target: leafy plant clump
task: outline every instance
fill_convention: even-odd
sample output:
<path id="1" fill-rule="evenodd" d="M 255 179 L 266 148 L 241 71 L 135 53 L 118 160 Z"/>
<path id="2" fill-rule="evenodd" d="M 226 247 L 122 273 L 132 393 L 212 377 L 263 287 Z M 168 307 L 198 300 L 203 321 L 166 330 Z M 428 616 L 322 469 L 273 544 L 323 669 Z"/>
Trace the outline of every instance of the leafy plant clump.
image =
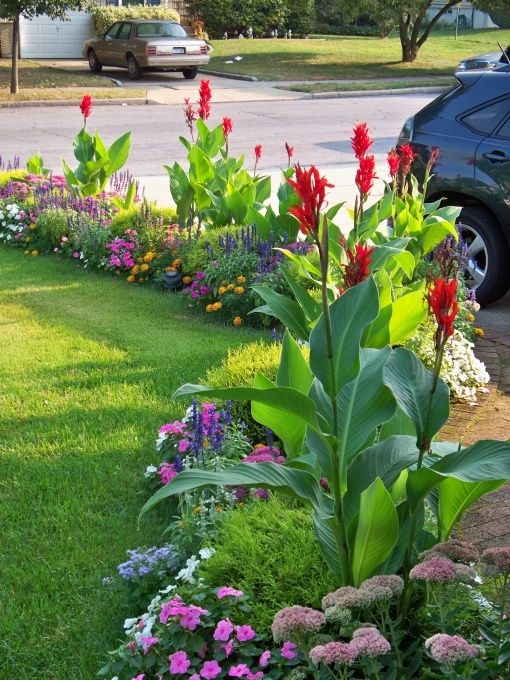
<path id="1" fill-rule="evenodd" d="M 101 6 L 93 1 L 87 4 L 87 10 L 92 14 L 96 31 L 100 35 L 105 33 L 107 29 L 117 21 L 133 19 L 150 19 L 167 20 L 180 22 L 180 15 L 176 10 L 164 7 L 159 7 L 139 5 L 123 6 L 118 7 L 114 6 Z"/>

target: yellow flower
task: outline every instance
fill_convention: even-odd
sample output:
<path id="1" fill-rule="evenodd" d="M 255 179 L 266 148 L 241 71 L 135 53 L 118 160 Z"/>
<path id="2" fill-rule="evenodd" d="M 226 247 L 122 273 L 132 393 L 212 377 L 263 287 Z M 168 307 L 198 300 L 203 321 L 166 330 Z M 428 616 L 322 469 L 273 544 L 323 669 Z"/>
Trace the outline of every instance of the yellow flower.
<path id="1" fill-rule="evenodd" d="M 476 327 L 474 328 L 474 332 L 477 336 L 481 337 L 484 337 L 485 334 L 483 329 L 480 327 Z"/>
<path id="2" fill-rule="evenodd" d="M 228 284 L 227 286 L 227 290 L 230 291 L 234 290 L 234 284 Z"/>
<path id="3" fill-rule="evenodd" d="M 240 316 L 236 316 L 233 320 L 233 324 L 236 326 L 240 326 L 242 323 L 242 319 Z"/>
<path id="4" fill-rule="evenodd" d="M 475 320 L 475 316 L 470 312 L 469 312 L 466 317 L 467 321 L 469 322 L 473 322 Z"/>
<path id="5" fill-rule="evenodd" d="M 214 305 L 212 304 L 208 304 L 206 307 L 206 312 L 209 313 L 214 311 Z"/>
<path id="6" fill-rule="evenodd" d="M 223 512 L 223 507 L 221 505 L 217 505 L 215 508 L 216 511 L 219 512 Z"/>
<path id="7" fill-rule="evenodd" d="M 220 302 L 215 302 L 213 305 L 214 310 L 217 311 L 221 309 L 222 307 L 222 303 Z"/>
<path id="8" fill-rule="evenodd" d="M 172 266 L 167 266 L 169 267 L 166 267 L 165 271 L 167 272 L 176 271 L 176 268 Z"/>
<path id="9" fill-rule="evenodd" d="M 133 283 L 136 279 L 134 275 L 131 275 L 127 277 L 127 282 L 129 283 Z"/>
<path id="10" fill-rule="evenodd" d="M 172 267 L 176 268 L 176 269 L 180 267 L 181 265 L 181 260 L 179 259 L 175 259 L 172 263 Z"/>
<path id="11" fill-rule="evenodd" d="M 266 445 L 262 443 L 258 442 L 260 443 L 255 444 L 254 447 L 255 449 L 260 448 L 265 448 Z"/>
<path id="12" fill-rule="evenodd" d="M 193 514 L 200 514 L 202 511 L 202 507 L 200 506 L 196 506 L 193 510 Z"/>
<path id="13" fill-rule="evenodd" d="M 31 250 L 33 251 L 29 254 L 32 255 L 35 257 L 37 257 L 39 255 L 39 251 L 37 250 Z"/>
<path id="14" fill-rule="evenodd" d="M 25 250 L 24 251 L 24 255 L 29 255 L 30 253 L 31 252 L 27 249 Z"/>
<path id="15" fill-rule="evenodd" d="M 156 256 L 156 254 L 152 251 L 148 251 L 143 258 L 143 261 L 147 263 L 152 261 Z"/>
<path id="16" fill-rule="evenodd" d="M 189 285 L 192 281 L 192 277 L 188 276 L 184 276 L 182 280 L 184 285 Z"/>
<path id="17" fill-rule="evenodd" d="M 148 264 L 145 263 L 140 266 L 140 270 L 141 272 L 145 272 L 149 270 L 149 264 Z"/>
<path id="18" fill-rule="evenodd" d="M 32 223 L 29 225 L 29 229 L 31 230 L 35 230 L 37 227 L 38 226 L 34 223 Z"/>
<path id="19" fill-rule="evenodd" d="M 30 243 L 32 239 L 30 238 L 32 237 L 26 237 L 25 240 L 26 243 Z"/>
<path id="20" fill-rule="evenodd" d="M 234 288 L 234 292 L 239 295 L 241 295 L 245 292 L 245 288 L 241 286 L 239 286 Z"/>
<path id="21" fill-rule="evenodd" d="M 241 284 L 245 283 L 246 279 L 247 278 L 241 275 L 236 278 L 237 283 Z"/>
<path id="22" fill-rule="evenodd" d="M 221 295 L 225 294 L 225 293 L 227 290 L 227 288 L 223 286 L 220 286 L 218 290 L 218 294 Z"/>
<path id="23" fill-rule="evenodd" d="M 131 270 L 131 274 L 135 275 L 135 276 L 139 273 L 140 269 L 139 265 L 134 265 Z"/>

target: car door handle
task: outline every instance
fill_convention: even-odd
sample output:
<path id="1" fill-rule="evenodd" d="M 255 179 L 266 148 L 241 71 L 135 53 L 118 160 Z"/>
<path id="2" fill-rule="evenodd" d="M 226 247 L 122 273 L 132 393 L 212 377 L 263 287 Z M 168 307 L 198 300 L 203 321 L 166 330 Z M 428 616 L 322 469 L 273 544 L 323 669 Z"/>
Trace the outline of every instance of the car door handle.
<path id="1" fill-rule="evenodd" d="M 494 150 L 494 151 L 482 154 L 482 157 L 492 163 L 506 163 L 510 161 L 510 155 L 500 150 Z"/>

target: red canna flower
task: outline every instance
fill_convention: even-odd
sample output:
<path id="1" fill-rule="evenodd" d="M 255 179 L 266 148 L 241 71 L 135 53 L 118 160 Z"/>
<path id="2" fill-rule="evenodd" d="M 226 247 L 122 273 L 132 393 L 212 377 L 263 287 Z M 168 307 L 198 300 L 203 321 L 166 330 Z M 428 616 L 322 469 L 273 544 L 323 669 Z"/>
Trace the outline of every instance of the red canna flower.
<path id="1" fill-rule="evenodd" d="M 395 148 L 392 148 L 388 153 L 387 158 L 389 169 L 390 176 L 392 180 L 395 180 L 398 176 L 401 161 L 400 156 Z"/>
<path id="2" fill-rule="evenodd" d="M 354 126 L 353 131 L 353 136 L 351 139 L 351 144 L 355 155 L 358 160 L 365 156 L 370 147 L 373 143 L 373 139 L 370 138 L 367 123 L 363 122 Z"/>
<path id="3" fill-rule="evenodd" d="M 431 167 L 437 162 L 439 157 L 440 151 L 439 147 L 433 147 L 430 154 L 429 163 Z"/>
<path id="4" fill-rule="evenodd" d="M 226 140 L 230 134 L 233 130 L 233 124 L 232 119 L 228 117 L 224 117 L 223 120 L 223 131 L 225 138 Z"/>
<path id="5" fill-rule="evenodd" d="M 410 173 L 412 164 L 415 158 L 415 154 L 410 144 L 406 144 L 401 146 L 397 147 L 397 152 L 400 157 L 401 164 L 400 168 L 404 177 L 405 177 Z"/>
<path id="6" fill-rule="evenodd" d="M 345 247 L 345 252 L 349 261 L 344 268 L 344 283 L 347 288 L 351 288 L 365 280 L 369 276 L 370 270 L 371 256 L 375 247 L 357 243 L 354 248 L 354 253 L 349 247 Z"/>
<path id="7" fill-rule="evenodd" d="M 92 100 L 91 96 L 87 94 L 88 95 L 84 95 L 80 104 L 80 109 L 84 119 L 84 123 L 86 126 L 86 119 L 90 116 L 92 108 Z"/>
<path id="8" fill-rule="evenodd" d="M 211 109 L 210 102 L 212 98 L 212 94 L 209 80 L 201 79 L 199 86 L 198 116 L 203 120 L 207 120 L 209 118 Z"/>
<path id="9" fill-rule="evenodd" d="M 193 138 L 193 124 L 196 118 L 196 113 L 191 103 L 189 98 L 185 98 L 184 101 L 185 106 L 184 107 L 184 111 L 186 123 Z"/>
<path id="10" fill-rule="evenodd" d="M 454 322 L 460 307 L 457 302 L 457 279 L 453 278 L 449 280 L 441 277 L 434 279 L 427 296 L 429 308 L 435 316 L 438 327 L 436 335 L 436 346 L 440 345 L 449 337 L 454 333 Z"/>
<path id="11" fill-rule="evenodd" d="M 375 158 L 373 154 L 368 156 L 363 156 L 359 158 L 359 167 L 356 173 L 355 180 L 356 186 L 357 186 L 363 200 L 369 193 L 376 178 L 375 169 Z"/>
<path id="12" fill-rule="evenodd" d="M 288 142 L 285 142 L 285 148 L 287 153 L 288 159 L 288 163 L 290 167 L 291 159 L 294 154 L 294 147 L 289 145 Z"/>
<path id="13" fill-rule="evenodd" d="M 305 234 L 310 233 L 316 237 L 318 233 L 321 210 L 325 203 L 325 189 L 334 187 L 329 183 L 325 177 L 321 177 L 316 167 L 312 165 L 308 170 L 302 168 L 298 163 L 295 167 L 295 180 L 288 178 L 288 183 L 293 186 L 301 203 L 290 208 L 289 212 L 299 220 L 301 232 Z"/>
<path id="14" fill-rule="evenodd" d="M 262 155 L 262 146 L 261 144 L 257 144 L 254 148 L 254 152 L 256 161 L 257 163 L 259 161 Z"/>

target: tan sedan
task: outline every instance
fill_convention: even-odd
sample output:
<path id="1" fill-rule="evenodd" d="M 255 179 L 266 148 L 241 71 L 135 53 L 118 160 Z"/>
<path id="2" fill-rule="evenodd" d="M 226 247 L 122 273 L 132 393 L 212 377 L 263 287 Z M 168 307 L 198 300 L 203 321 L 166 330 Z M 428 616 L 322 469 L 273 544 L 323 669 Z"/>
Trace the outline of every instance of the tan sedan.
<path id="1" fill-rule="evenodd" d="M 177 22 L 157 20 L 127 20 L 114 23 L 104 35 L 85 41 L 83 48 L 83 55 L 88 60 L 90 70 L 95 73 L 101 72 L 103 66 L 114 66 L 127 68 L 130 78 L 135 80 L 140 78 L 144 70 L 161 71 L 181 71 L 186 79 L 192 79 L 196 77 L 198 66 L 209 64 L 208 44 L 203 40 L 189 37 L 181 26 Z"/>

